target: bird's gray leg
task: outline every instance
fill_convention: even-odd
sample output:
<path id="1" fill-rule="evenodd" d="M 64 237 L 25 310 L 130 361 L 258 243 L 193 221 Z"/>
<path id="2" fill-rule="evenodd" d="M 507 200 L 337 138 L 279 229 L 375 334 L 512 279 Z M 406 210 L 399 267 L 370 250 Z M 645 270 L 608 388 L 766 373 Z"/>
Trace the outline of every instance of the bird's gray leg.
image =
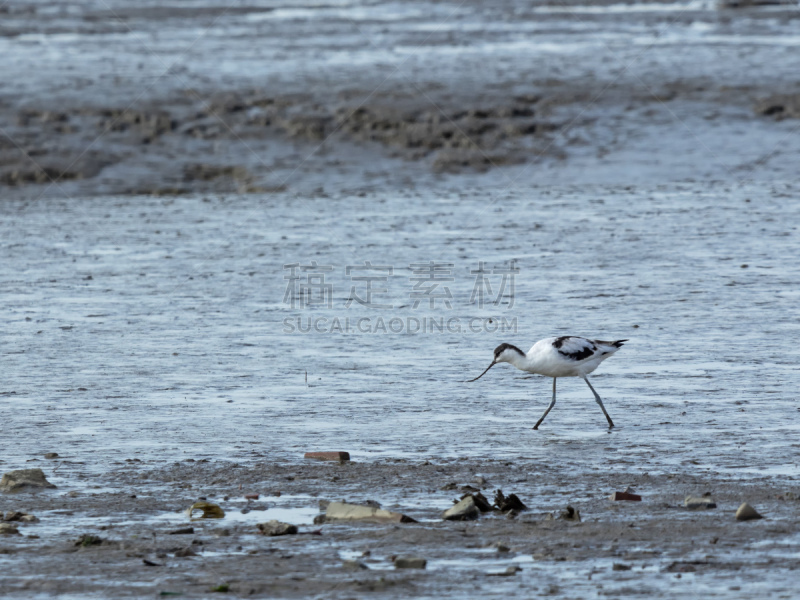
<path id="1" fill-rule="evenodd" d="M 588 378 L 584 376 L 583 378 L 593 393 L 597 402 L 601 408 L 609 424 L 609 427 L 614 427 L 614 424 L 607 412 L 600 397 L 589 381 Z"/>
<path id="2" fill-rule="evenodd" d="M 554 406 L 556 402 L 556 378 L 553 378 L 553 394 L 551 402 L 546 410 L 542 416 L 533 428 L 534 430 L 538 430 L 539 425 L 541 424 L 547 415 Z"/>

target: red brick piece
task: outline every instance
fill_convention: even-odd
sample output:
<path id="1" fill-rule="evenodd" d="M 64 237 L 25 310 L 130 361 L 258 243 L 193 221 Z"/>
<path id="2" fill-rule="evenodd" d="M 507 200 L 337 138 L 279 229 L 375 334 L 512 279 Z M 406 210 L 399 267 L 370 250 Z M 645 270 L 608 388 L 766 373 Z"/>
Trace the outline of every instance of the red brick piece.
<path id="1" fill-rule="evenodd" d="M 257 493 L 249 493 L 244 495 L 244 498 L 248 500 L 258 500 L 259 498 L 259 494 Z"/>
<path id="2" fill-rule="evenodd" d="M 614 492 L 610 498 L 611 500 L 616 501 L 641 501 L 642 497 L 639 495 L 627 492 Z"/>
<path id="3" fill-rule="evenodd" d="M 303 458 L 312 459 L 335 461 L 350 461 L 350 456 L 348 452 L 306 452 Z"/>

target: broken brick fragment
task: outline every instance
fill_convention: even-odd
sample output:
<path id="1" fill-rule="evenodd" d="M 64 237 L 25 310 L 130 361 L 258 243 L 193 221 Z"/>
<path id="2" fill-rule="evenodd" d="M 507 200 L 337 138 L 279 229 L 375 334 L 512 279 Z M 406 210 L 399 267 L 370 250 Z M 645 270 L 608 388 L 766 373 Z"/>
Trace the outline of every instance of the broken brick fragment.
<path id="1" fill-rule="evenodd" d="M 348 452 L 306 452 L 303 458 L 310 459 L 324 460 L 335 461 L 350 461 L 350 456 Z"/>

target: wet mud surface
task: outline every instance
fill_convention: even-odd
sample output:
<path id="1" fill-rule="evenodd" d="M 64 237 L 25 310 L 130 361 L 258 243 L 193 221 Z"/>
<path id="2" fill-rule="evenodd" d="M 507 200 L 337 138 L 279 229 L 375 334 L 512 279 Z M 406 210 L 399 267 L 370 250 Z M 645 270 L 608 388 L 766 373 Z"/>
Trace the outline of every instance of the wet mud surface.
<path id="1" fill-rule="evenodd" d="M 184 194 L 194 192 L 260 193 L 288 189 L 306 193 L 326 187 L 423 184 L 447 174 L 500 171 L 499 180 L 619 182 L 618 169 L 624 170 L 626 180 L 750 177 L 764 169 L 778 177 L 793 177 L 798 90 L 793 58 L 800 43 L 796 5 L 776 5 L 724 10 L 712 2 L 616 4 L 610 3 L 356 2 L 233 5 L 209 3 L 126 3 L 109 1 L 74 4 L 17 3 L 5 6 L 0 31 L 0 52 L 9 58 L 0 103 L 0 183 L 6 195 Z"/>
<path id="2" fill-rule="evenodd" d="M 14 597 L 152 596 L 167 590 L 203 598 L 224 583 L 239 597 L 439 597 L 476 592 L 491 597 L 540 593 L 555 597 L 684 596 L 701 587 L 712 598 L 766 593 L 791 596 L 797 558 L 797 347 L 780 341 L 796 328 L 797 239 L 793 185 L 698 183 L 655 188 L 584 186 L 531 188 L 494 198 L 489 188 L 299 198 L 288 193 L 224 198 L 97 197 L 80 203 L 8 201 L 3 206 L 2 286 L 7 322 L 2 395 L 7 404 L 1 471 L 41 466 L 57 490 L 0 495 L 0 509 L 33 513 L 41 522 L 19 525 L 22 535 L 2 538 L 3 586 Z M 549 401 L 550 381 L 497 367 L 476 383 L 463 383 L 481 372 L 501 340 L 525 347 L 541 336 L 586 333 L 629 342 L 592 377 L 617 427 L 610 431 L 583 382 L 560 379 L 559 401 L 538 432 L 530 429 Z M 469 523 L 442 522 L 440 513 L 465 492 L 462 486 L 516 493 L 530 509 L 513 519 L 491 514 Z M 331 265 L 332 307 L 291 308 L 285 300 L 287 265 L 296 260 Z M 419 520 L 419 524 L 312 524 L 322 499 L 374 501 Z M 413 307 L 410 263 L 431 258 L 453 262 L 452 307 Z M 380 299 L 395 309 L 345 308 L 350 286 L 343 269 L 366 260 L 397 266 Z M 514 304 L 471 305 L 475 262 L 500 263 L 519 260 Z M 373 326 L 378 318 L 457 319 L 452 328 L 415 332 L 310 330 L 306 319 L 368 319 Z M 191 523 L 182 512 L 200 497 L 219 503 L 228 514 L 220 521 Z M 274 519 L 300 526 L 300 535 L 266 539 L 255 525 Z M 353 464 L 308 463 L 302 454 L 316 450 L 348 450 Z M 419 555 L 429 561 L 426 571 L 395 570 L 389 556 Z M 683 497 L 710 493 L 718 508 L 698 513 L 682 508 Z M 469 319 L 514 319 L 517 330 L 471 329 Z M 733 512 L 746 500 L 767 518 L 737 523 Z M 581 512 L 581 524 L 545 520 L 569 505 Z M 643 502 L 610 502 L 610 494 L 631 486 Z M 99 536 L 101 545 L 74 546 L 82 535 Z M 261 494 L 246 514 L 245 493 Z M 195 535 L 168 535 L 191 524 Z M 505 577 L 495 575 L 515 565 L 523 570 Z M 174 556 L 190 545 L 198 556 Z M 495 541 L 511 549 L 498 554 Z"/>
<path id="3" fill-rule="evenodd" d="M 232 597 L 447 597 L 476 593 L 493 598 L 538 595 L 553 597 L 673 597 L 696 594 L 699 587 L 709 597 L 742 597 L 770 592 L 789 599 L 794 592 L 798 543 L 797 496 L 762 480 L 754 484 L 724 478 L 678 474 L 652 476 L 607 464 L 610 472 L 570 478 L 563 467 L 535 464 L 525 459 L 503 461 L 466 458 L 440 461 L 381 460 L 370 463 L 263 465 L 249 467 L 220 461 L 179 463 L 155 468 L 147 464 L 112 466 L 101 482 L 119 491 L 79 485 L 83 467 L 64 459 L 57 480 L 64 488 L 48 494 L 17 496 L 16 504 L 40 515 L 41 523 L 19 526 L 23 536 L 8 536 L 1 542 L 4 560 L 17 566 L 3 578 L 8 597 L 35 597 L 57 594 L 62 597 L 152 597 L 168 591 L 188 597 L 208 597 L 219 585 L 227 585 Z M 442 522 L 440 512 L 466 491 L 499 489 L 516 490 L 530 509 L 515 516 L 485 514 L 473 522 Z M 379 492 L 384 507 L 405 512 L 419 522 L 402 524 L 310 523 L 322 500 L 346 498 L 355 502 L 374 500 L 372 492 Z M 220 504 L 227 513 L 223 520 L 190 521 L 182 512 L 198 495 Z M 300 523 L 298 534 L 279 537 L 260 536 L 256 524 L 278 517 Z M 768 519 L 737 523 L 732 514 L 744 497 L 768 515 Z M 717 509 L 695 510 L 683 509 L 683 494 L 713 493 Z M 632 485 L 644 495 L 643 502 L 610 502 L 608 492 Z M 427 560 L 426 570 L 394 568 L 393 557 L 420 556 Z M 579 509 L 581 522 L 556 518 L 568 504 Z M 99 543 L 78 543 L 87 532 L 99 538 Z M 258 500 L 246 502 L 243 491 L 262 493 Z M 61 526 L 47 524 L 60 516 Z M 512 576 L 506 574 L 509 567 L 519 567 Z M 191 527 L 192 533 L 173 533 Z"/>
<path id="4" fill-rule="evenodd" d="M 0 103 L 0 303 L 2 307 L 0 471 L 40 467 L 57 489 L 0 494 L 0 511 L 33 513 L 38 522 L 8 521 L 19 533 L 0 534 L 0 587 L 9 598 L 224 597 L 280 598 L 605 597 L 792 598 L 795 594 L 798 556 L 798 290 L 800 286 L 796 160 L 800 147 L 796 66 L 800 13 L 794 5 L 722 9 L 711 3 L 343 2 L 315 5 L 102 2 L 16 3 L 0 6 L 0 55 L 5 57 Z M 501 365 L 471 385 L 502 341 L 524 349 L 550 334 L 631 340 L 591 377 L 617 427 L 611 431 L 583 382 L 559 379 L 558 403 L 538 431 L 530 430 L 550 400 L 551 382 Z M 517 494 L 529 509 L 513 516 L 487 512 L 473 522 L 444 522 L 440 515 L 466 492 Z M 418 523 L 313 523 L 325 501 L 375 502 Z M 323 276 L 329 291 L 305 306 L 291 293 L 293 263 Z M 420 264 L 445 264 L 436 302 L 417 304 Z M 379 307 L 363 305 L 364 283 L 352 278 L 365 263 L 385 268 L 374 286 Z M 223 507 L 224 519 L 191 521 L 183 511 L 202 497 Z M 299 526 L 298 535 L 267 537 L 256 526 L 274 519 Z M 350 464 L 305 461 L 307 451 L 350 451 Z M 694 511 L 682 506 L 687 495 L 714 499 L 717 508 Z M 766 518 L 738 523 L 733 514 L 746 501 Z M 424 557 L 427 569 L 396 569 L 393 557 Z M 642 502 L 611 502 L 609 495 L 632 488 Z M 512 263 L 518 268 L 513 293 L 500 282 Z M 477 273 L 488 273 L 487 302 L 476 291 Z M 568 505 L 581 512 L 581 522 L 558 519 Z"/>

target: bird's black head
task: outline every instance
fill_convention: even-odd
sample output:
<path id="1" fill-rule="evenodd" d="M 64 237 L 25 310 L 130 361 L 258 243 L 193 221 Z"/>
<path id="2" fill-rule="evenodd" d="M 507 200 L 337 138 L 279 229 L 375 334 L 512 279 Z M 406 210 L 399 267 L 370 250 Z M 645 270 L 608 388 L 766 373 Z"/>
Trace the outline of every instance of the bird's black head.
<path id="1" fill-rule="evenodd" d="M 500 358 L 507 352 L 516 353 L 524 357 L 526 355 L 520 349 L 513 345 L 507 343 L 503 343 L 497 347 L 494 351 L 494 362 L 506 362 Z"/>
<path id="2" fill-rule="evenodd" d="M 500 362 L 511 362 L 514 355 L 518 354 L 523 357 L 526 355 L 517 347 L 507 343 L 503 343 L 494 350 L 494 358 L 492 362 L 481 375 L 467 382 L 471 382 L 481 378 L 491 367 Z"/>

